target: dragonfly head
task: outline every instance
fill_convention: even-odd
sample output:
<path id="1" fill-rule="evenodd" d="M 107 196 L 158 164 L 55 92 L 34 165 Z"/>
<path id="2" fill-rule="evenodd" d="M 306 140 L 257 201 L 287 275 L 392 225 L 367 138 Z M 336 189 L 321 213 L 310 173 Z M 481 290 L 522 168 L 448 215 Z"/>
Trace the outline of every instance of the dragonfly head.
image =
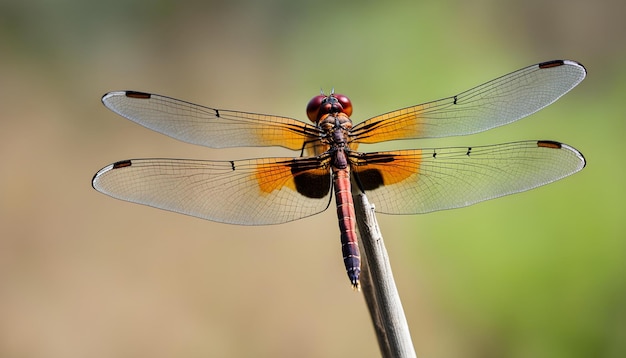
<path id="1" fill-rule="evenodd" d="M 321 94 L 312 98 L 308 104 L 306 110 L 308 118 L 314 123 L 318 123 L 321 118 L 326 114 L 343 113 L 349 117 L 352 115 L 352 105 L 350 99 L 344 95 L 332 93 L 329 95 Z"/>

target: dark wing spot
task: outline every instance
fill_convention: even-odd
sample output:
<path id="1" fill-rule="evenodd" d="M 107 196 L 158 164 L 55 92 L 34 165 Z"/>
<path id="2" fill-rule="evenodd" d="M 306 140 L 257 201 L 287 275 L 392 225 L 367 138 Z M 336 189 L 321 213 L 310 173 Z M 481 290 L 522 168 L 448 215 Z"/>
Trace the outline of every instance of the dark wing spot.
<path id="1" fill-rule="evenodd" d="M 292 174 L 294 174 L 294 181 L 297 191 L 305 197 L 317 199 L 324 198 L 330 192 L 331 184 L 330 175 L 326 174 L 321 175 L 313 172 L 307 172 L 295 173 L 292 168 Z"/>
<path id="2" fill-rule="evenodd" d="M 363 170 L 359 170 L 358 172 L 353 172 L 356 181 L 361 190 L 373 190 L 383 185 L 384 183 L 383 177 L 381 172 L 377 169 L 367 169 Z"/>
<path id="3" fill-rule="evenodd" d="M 553 141 L 545 140 L 541 141 L 538 141 L 537 144 L 538 147 L 552 148 L 555 149 L 561 149 L 562 146 L 561 143 Z"/>
<path id="4" fill-rule="evenodd" d="M 296 189 L 302 195 L 309 198 L 319 199 L 327 196 L 331 188 L 331 176 L 329 172 L 328 162 L 330 159 L 329 155 L 328 156 L 315 157 L 298 159 L 291 160 L 289 165 Z"/>
<path id="5" fill-rule="evenodd" d="M 125 167 L 128 167 L 132 165 L 131 160 L 122 160 L 124 161 L 119 161 L 113 164 L 112 169 L 117 169 Z"/>
<path id="6" fill-rule="evenodd" d="M 562 60 L 551 60 L 553 61 L 549 61 L 538 64 L 538 67 L 541 69 L 545 69 L 554 67 L 558 67 L 564 65 L 564 61 Z"/>
<path id="7" fill-rule="evenodd" d="M 141 99 L 150 99 L 152 94 L 143 92 L 135 91 L 130 91 L 130 90 L 125 92 L 126 97 Z"/>

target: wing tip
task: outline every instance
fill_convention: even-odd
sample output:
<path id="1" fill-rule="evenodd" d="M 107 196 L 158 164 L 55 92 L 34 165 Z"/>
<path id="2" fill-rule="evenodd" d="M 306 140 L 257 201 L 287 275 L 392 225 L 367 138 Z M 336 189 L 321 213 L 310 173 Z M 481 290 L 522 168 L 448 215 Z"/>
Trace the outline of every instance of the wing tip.
<path id="1" fill-rule="evenodd" d="M 580 161 L 581 165 L 576 172 L 581 170 L 586 167 L 587 161 L 582 152 L 571 146 L 560 142 L 549 140 L 537 140 L 537 146 L 542 148 L 563 149 L 568 150 L 576 155 Z"/>
<path id="2" fill-rule="evenodd" d="M 562 59 L 558 60 L 552 60 L 539 63 L 537 66 L 540 69 L 546 69 L 558 67 L 563 66 L 570 66 L 574 67 L 578 69 L 582 72 L 583 78 L 587 75 L 587 70 L 585 66 L 579 62 L 573 60 Z"/>
<path id="3" fill-rule="evenodd" d="M 96 172 L 92 178 L 91 184 L 94 189 L 101 192 L 103 190 L 99 189 L 98 180 L 101 176 L 111 171 L 111 170 L 118 169 L 126 167 L 130 167 L 132 164 L 132 160 L 122 160 L 108 165 Z"/>
<path id="4" fill-rule="evenodd" d="M 579 169 L 579 171 L 585 168 L 587 164 L 587 161 L 585 157 L 582 152 L 581 152 L 575 148 L 566 144 L 562 144 L 562 147 L 564 147 L 573 152 L 579 159 L 581 163 L 581 165 Z"/>
<path id="5" fill-rule="evenodd" d="M 109 165 L 97 171 L 92 178 L 91 182 L 92 188 L 98 191 L 101 191 L 98 184 L 99 180 L 100 177 L 111 169 L 112 165 Z"/>

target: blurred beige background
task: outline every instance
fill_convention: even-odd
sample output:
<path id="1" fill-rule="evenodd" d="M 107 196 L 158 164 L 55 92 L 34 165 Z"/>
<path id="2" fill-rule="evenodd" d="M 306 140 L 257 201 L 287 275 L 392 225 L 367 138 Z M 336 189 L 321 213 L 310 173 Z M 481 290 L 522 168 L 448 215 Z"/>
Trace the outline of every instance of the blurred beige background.
<path id="1" fill-rule="evenodd" d="M 239 227 L 214 223 L 111 199 L 92 190 L 89 180 L 98 169 L 116 160 L 145 157 L 228 159 L 289 154 L 276 149 L 213 150 L 178 142 L 138 126 L 103 108 L 99 98 L 107 91 L 125 89 L 149 91 L 215 107 L 284 115 L 304 119 L 306 102 L 324 87 L 352 97 L 355 122 L 386 111 L 451 95 L 521 67 L 550 59 L 565 58 L 581 61 L 590 72 L 586 81 L 551 107 L 518 123 L 473 136 L 440 140 L 437 145 L 475 145 L 527 139 L 554 139 L 573 145 L 584 153 L 589 163 L 583 172 L 549 186 L 467 208 L 419 216 L 379 216 L 419 357 L 621 357 L 626 349 L 625 210 L 625 133 L 626 48 L 623 1 L 442 1 L 433 3 L 248 1 L 208 2 L 117 0 L 105 1 L 0 1 L 0 357 L 300 357 L 379 356 L 376 341 L 362 296 L 350 289 L 341 260 L 339 236 L 334 210 L 289 224 L 266 227 Z M 394 143 L 376 148 L 427 147 L 432 141 Z"/>

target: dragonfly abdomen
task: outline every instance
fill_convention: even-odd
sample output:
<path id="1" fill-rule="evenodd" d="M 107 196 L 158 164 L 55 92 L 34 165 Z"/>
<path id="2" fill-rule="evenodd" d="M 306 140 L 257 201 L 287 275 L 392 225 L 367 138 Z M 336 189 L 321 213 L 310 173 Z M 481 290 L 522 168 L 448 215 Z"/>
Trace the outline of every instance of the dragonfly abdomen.
<path id="1" fill-rule="evenodd" d="M 333 168 L 333 184 L 336 202 L 338 219 L 341 236 L 342 250 L 344 264 L 346 268 L 347 274 L 354 288 L 358 289 L 359 285 L 360 263 L 360 255 L 357 236 L 356 235 L 356 219 L 351 191 L 349 167 L 340 169 L 338 168 Z"/>

